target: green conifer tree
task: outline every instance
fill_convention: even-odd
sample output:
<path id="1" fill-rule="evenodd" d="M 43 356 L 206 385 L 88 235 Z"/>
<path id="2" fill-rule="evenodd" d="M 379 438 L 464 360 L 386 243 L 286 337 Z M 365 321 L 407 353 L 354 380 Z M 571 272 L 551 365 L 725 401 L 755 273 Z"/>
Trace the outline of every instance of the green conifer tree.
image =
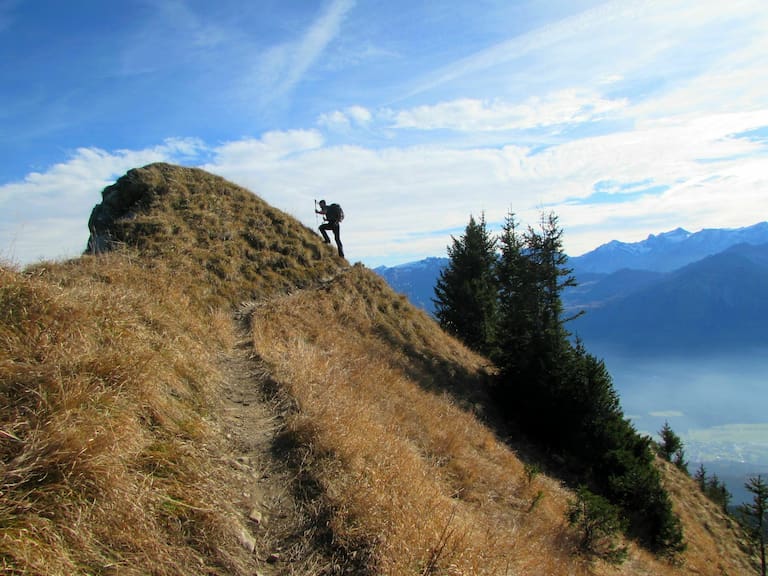
<path id="1" fill-rule="evenodd" d="M 668 422 L 666 421 L 659 433 L 661 441 L 658 446 L 658 455 L 670 463 L 674 455 L 682 446 L 682 441 L 672 429 Z"/>
<path id="2" fill-rule="evenodd" d="M 530 229 L 521 237 L 512 214 L 508 217 L 499 240 L 501 251 L 497 269 L 499 288 L 499 318 L 497 362 L 501 373 L 497 390 L 501 404 L 511 418 L 549 451 L 559 455 L 573 476 L 623 510 L 629 520 L 629 531 L 653 550 L 672 555 L 684 549 L 681 524 L 672 511 L 670 499 L 662 486 L 659 472 L 655 469 L 649 439 L 640 436 L 624 416 L 611 378 L 603 362 L 588 353 L 581 342 L 571 343 L 565 324 L 571 319 L 566 317 L 561 297 L 564 289 L 576 285 L 563 250 L 562 230 L 554 213 L 542 217 L 540 232 Z"/>
<path id="3" fill-rule="evenodd" d="M 564 324 L 561 294 L 565 287 L 575 285 L 570 270 L 566 267 L 567 257 L 563 251 L 562 230 L 554 213 L 542 217 L 540 232 L 529 227 L 525 234 L 519 234 L 513 213 L 509 214 L 499 239 L 501 251 L 497 269 L 499 285 L 499 318 L 497 363 L 503 376 L 503 383 L 500 390 L 502 401 L 517 421 L 543 441 L 556 443 L 561 430 L 552 414 L 557 389 L 564 378 L 570 346 Z M 542 414 L 545 406 L 548 414 Z"/>
<path id="4" fill-rule="evenodd" d="M 753 543 L 757 550 L 761 563 L 761 576 L 766 576 L 766 534 L 768 531 L 768 485 L 762 477 L 762 475 L 750 478 L 744 487 L 753 495 L 753 499 L 752 503 L 746 503 L 740 506 L 739 510 L 742 515 L 743 523 L 751 537 Z"/>
<path id="5" fill-rule="evenodd" d="M 682 471 L 688 474 L 688 464 L 685 459 L 684 445 L 682 440 L 672 429 L 666 420 L 665 424 L 659 432 L 660 440 L 657 451 L 660 457 L 673 464 Z"/>
<path id="6" fill-rule="evenodd" d="M 533 269 L 532 264 L 525 254 L 525 248 L 522 237 L 517 230 L 517 223 L 514 214 L 510 212 L 507 216 L 499 238 L 500 253 L 496 268 L 498 287 L 498 306 L 497 347 L 494 359 L 509 380 L 517 380 L 527 374 L 531 357 L 530 349 L 534 332 L 534 319 L 538 305 L 532 279 Z"/>
<path id="7" fill-rule="evenodd" d="M 568 287 L 576 286 L 576 281 L 567 265 L 568 258 L 563 249 L 563 230 L 560 226 L 558 217 L 551 212 L 542 216 L 540 225 L 541 233 L 529 227 L 525 240 L 528 257 L 533 264 L 535 288 L 539 305 L 537 311 L 536 324 L 542 335 L 551 340 L 551 345 L 557 348 L 561 347 L 566 341 L 568 333 L 563 326 L 572 318 L 563 318 L 562 292 Z"/>
<path id="8" fill-rule="evenodd" d="M 484 214 L 478 223 L 471 215 L 464 234 L 459 239 L 453 238 L 452 246 L 448 247 L 449 263 L 441 273 L 435 287 L 435 314 L 442 328 L 456 336 L 471 348 L 479 352 L 490 355 L 494 347 L 497 318 L 497 286 L 495 274 L 496 239 L 488 232 Z"/>

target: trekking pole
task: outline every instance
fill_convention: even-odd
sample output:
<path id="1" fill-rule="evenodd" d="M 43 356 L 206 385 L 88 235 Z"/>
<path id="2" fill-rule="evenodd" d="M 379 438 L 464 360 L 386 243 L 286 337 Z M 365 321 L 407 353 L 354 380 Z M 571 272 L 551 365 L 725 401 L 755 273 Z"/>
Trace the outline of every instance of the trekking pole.
<path id="1" fill-rule="evenodd" d="M 317 210 L 317 201 L 318 200 L 314 199 L 315 209 L 316 225 L 320 224 L 319 223 L 318 215 Z"/>

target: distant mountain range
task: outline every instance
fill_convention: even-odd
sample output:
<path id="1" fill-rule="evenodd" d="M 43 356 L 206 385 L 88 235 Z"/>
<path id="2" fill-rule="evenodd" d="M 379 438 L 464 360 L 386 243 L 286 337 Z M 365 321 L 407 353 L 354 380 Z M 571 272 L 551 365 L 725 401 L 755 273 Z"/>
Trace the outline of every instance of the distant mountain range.
<path id="1" fill-rule="evenodd" d="M 567 326 L 589 346 L 593 344 L 634 353 L 705 353 L 709 350 L 768 346 L 768 221 L 737 229 L 707 229 L 693 234 L 682 229 L 651 236 L 638 243 L 609 242 L 586 254 L 568 260 L 579 285 L 563 294 L 563 302 L 568 311 L 586 310 L 585 314 Z M 448 258 L 429 258 L 421 261 L 374 269 L 396 290 L 404 294 L 415 304 L 433 313 L 433 289 L 440 272 L 448 263 Z"/>
<path id="2" fill-rule="evenodd" d="M 432 314 L 434 313 L 434 288 L 440 273 L 448 263 L 450 259 L 443 257 L 430 257 L 423 260 L 407 263 L 392 267 L 381 266 L 373 270 L 383 277 L 394 290 L 407 296 L 411 302 Z"/>
<path id="3" fill-rule="evenodd" d="M 682 353 L 704 353 L 712 349 L 739 349 L 768 345 L 768 297 L 768 243 L 755 246 L 741 244 L 668 273 L 620 270 L 584 285 L 581 294 L 575 291 L 565 295 L 564 302 L 571 309 L 583 308 L 588 312 L 569 325 L 569 329 L 589 343 L 599 343 L 629 350 L 636 354 L 646 352 L 673 354 Z"/>
<path id="4" fill-rule="evenodd" d="M 615 240 L 603 245 L 581 256 L 570 258 L 569 263 L 579 274 L 590 273 L 609 273 L 624 269 L 646 270 L 657 272 L 671 272 L 686 265 L 723 251 L 735 245 L 742 243 L 756 245 L 768 243 L 768 222 L 762 222 L 752 226 L 735 229 L 705 229 L 693 234 L 681 228 L 656 235 L 651 234 L 645 240 L 634 243 L 626 243 Z"/>

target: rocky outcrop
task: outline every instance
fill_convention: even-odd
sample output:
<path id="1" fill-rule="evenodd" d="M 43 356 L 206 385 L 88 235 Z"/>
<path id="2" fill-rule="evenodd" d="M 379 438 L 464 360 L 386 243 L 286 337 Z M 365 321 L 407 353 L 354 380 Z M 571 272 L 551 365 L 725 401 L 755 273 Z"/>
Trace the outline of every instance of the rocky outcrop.
<path id="1" fill-rule="evenodd" d="M 160 171 L 172 169 L 172 166 L 163 164 L 153 164 L 142 168 L 132 169 L 114 183 L 102 190 L 102 202 L 93 208 L 88 223 L 90 235 L 87 244 L 86 253 L 95 254 L 109 251 L 122 241 L 115 233 L 118 221 L 134 218 L 138 209 L 149 205 L 155 188 L 148 185 L 147 173 L 151 171 Z"/>

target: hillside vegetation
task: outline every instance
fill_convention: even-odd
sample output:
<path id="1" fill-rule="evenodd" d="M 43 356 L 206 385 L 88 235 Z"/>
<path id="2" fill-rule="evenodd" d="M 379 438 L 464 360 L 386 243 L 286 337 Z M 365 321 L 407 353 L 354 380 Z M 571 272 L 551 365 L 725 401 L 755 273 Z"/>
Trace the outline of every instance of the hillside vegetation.
<path id="1" fill-rule="evenodd" d="M 693 481 L 669 466 L 659 464 L 684 526 L 687 549 L 675 562 L 659 559 L 630 542 L 628 559 L 619 567 L 580 554 L 580 536 L 565 518 L 575 492 L 544 472 L 548 462 L 513 433 L 491 425 L 497 420 L 485 392 L 495 372 L 486 359 L 469 351 L 363 265 L 348 266 L 310 230 L 246 190 L 202 171 L 160 164 L 134 170 L 106 190 L 94 246 L 113 250 L 63 263 L 43 263 L 21 271 L 7 264 L 0 269 L 0 568 L 6 574 L 389 574 L 600 575 L 755 574 L 754 562 L 742 551 L 738 529 L 697 491 Z"/>

